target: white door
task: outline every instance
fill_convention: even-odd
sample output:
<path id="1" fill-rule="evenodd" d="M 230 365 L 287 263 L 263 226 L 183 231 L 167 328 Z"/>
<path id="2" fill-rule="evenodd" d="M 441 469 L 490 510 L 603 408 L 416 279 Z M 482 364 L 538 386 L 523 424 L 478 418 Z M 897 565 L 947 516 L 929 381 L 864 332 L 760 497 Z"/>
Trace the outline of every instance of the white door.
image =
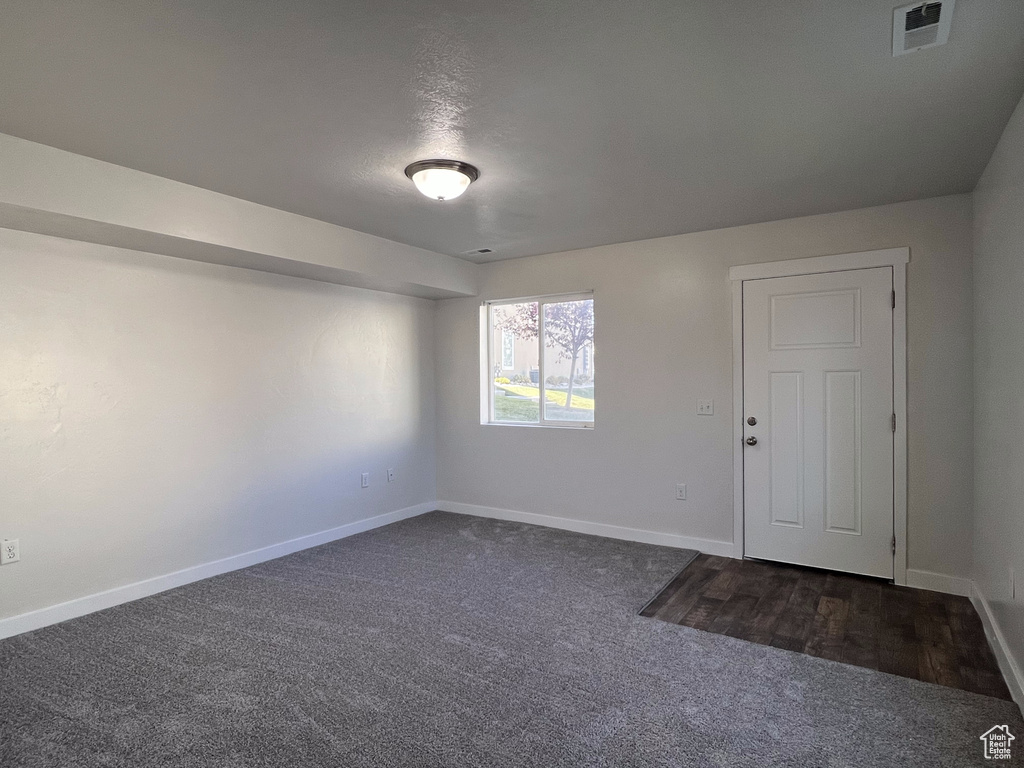
<path id="1" fill-rule="evenodd" d="M 744 493 L 744 549 L 747 556 L 888 578 L 893 578 L 893 359 L 892 268 L 886 267 L 811 275 L 743 281 Z"/>

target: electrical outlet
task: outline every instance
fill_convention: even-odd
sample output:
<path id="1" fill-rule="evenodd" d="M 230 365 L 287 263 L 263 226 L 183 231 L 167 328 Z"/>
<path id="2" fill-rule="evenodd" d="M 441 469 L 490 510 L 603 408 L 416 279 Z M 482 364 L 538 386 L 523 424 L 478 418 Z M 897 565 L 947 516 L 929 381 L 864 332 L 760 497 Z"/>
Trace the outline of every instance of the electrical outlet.
<path id="1" fill-rule="evenodd" d="M 395 477 L 395 470 L 392 468 L 387 468 L 387 482 L 390 483 L 394 481 Z"/>
<path id="2" fill-rule="evenodd" d="M 678 500 L 686 500 L 687 496 L 686 494 L 687 488 L 686 484 L 676 484 L 676 494 L 675 498 Z"/>
<path id="3" fill-rule="evenodd" d="M 4 539 L 0 548 L 0 566 L 20 561 L 20 544 L 18 539 Z"/>
<path id="4" fill-rule="evenodd" d="M 697 400 L 697 415 L 702 415 L 709 416 L 714 414 L 714 404 L 712 399 L 707 399 L 703 400 Z"/>
<path id="5" fill-rule="evenodd" d="M 368 472 L 363 472 L 365 473 L 361 473 L 361 488 L 365 488 L 369 487 L 370 481 L 370 476 Z"/>

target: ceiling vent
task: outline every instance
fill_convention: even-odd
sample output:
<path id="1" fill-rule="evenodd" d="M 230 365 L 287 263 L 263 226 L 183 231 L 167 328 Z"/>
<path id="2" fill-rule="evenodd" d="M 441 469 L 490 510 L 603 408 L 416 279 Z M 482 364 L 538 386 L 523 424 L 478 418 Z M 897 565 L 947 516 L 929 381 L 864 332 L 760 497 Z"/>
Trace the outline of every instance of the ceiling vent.
<path id="1" fill-rule="evenodd" d="M 470 257 L 484 255 L 492 253 L 494 249 L 486 248 L 480 248 L 478 249 L 470 250 L 462 253 L 461 255 Z"/>
<path id="2" fill-rule="evenodd" d="M 901 7 L 894 9 L 893 30 L 893 57 L 944 44 L 948 41 L 954 5 L 954 0 L 942 0 L 938 2 L 924 2 Z"/>

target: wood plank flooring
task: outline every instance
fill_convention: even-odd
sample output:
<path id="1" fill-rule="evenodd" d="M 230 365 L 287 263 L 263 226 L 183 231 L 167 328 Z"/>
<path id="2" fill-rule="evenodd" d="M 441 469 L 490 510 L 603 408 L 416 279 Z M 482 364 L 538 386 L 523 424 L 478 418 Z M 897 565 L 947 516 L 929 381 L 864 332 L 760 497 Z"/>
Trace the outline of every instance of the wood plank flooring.
<path id="1" fill-rule="evenodd" d="M 968 598 L 897 586 L 875 579 L 796 566 L 700 555 L 642 611 L 641 615 L 689 627 L 1004 699 L 1011 698 L 975 609 Z"/>

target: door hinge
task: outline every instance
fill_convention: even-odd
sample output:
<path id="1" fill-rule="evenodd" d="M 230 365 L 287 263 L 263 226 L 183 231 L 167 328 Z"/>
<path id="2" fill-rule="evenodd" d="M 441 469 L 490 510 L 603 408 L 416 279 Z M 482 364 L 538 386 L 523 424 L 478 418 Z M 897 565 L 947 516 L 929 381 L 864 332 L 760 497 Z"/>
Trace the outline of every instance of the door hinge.
<path id="1" fill-rule="evenodd" d="M 894 309 L 896 308 L 896 293 L 894 289 L 891 294 L 891 308 Z"/>
<path id="2" fill-rule="evenodd" d="M 891 544 L 892 546 L 892 554 L 895 555 L 896 553 L 896 537 L 894 536 L 893 535 Z"/>
<path id="3" fill-rule="evenodd" d="M 897 428 L 897 418 L 895 413 L 893 413 L 891 419 L 891 424 L 892 432 L 895 433 Z"/>

